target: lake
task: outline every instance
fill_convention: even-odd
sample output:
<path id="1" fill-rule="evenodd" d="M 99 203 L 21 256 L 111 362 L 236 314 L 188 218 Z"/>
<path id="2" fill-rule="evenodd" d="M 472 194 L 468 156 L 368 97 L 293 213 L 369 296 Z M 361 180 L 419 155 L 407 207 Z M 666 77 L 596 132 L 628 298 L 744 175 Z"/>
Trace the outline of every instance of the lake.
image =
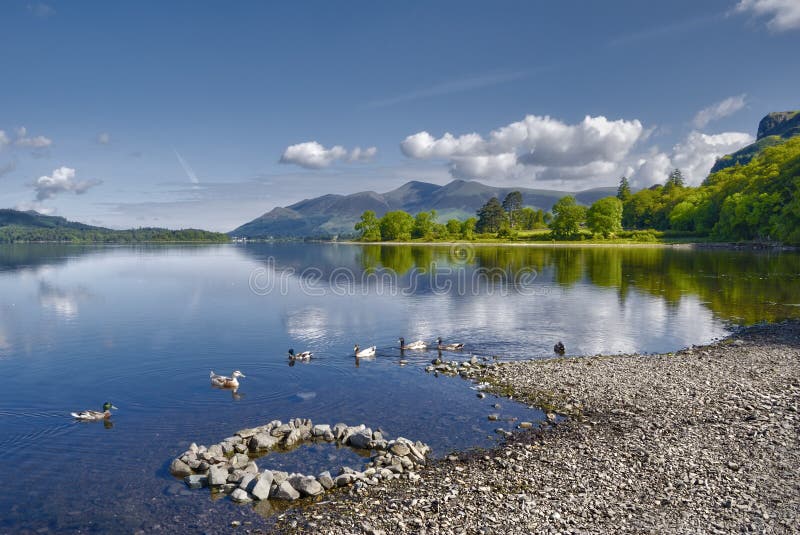
<path id="1" fill-rule="evenodd" d="M 538 421 L 542 412 L 507 400 L 479 399 L 468 381 L 426 374 L 424 368 L 437 352 L 404 352 L 409 364 L 401 366 L 397 338 L 466 343 L 465 351 L 444 358 L 530 359 L 551 356 L 554 343 L 563 340 L 569 354 L 669 351 L 723 337 L 733 325 L 800 317 L 800 254 L 663 248 L 540 248 L 489 246 L 405 246 L 290 243 L 207 246 L 95 247 L 48 245 L 0 245 L 0 373 L 5 379 L 0 395 L 0 441 L 5 459 L 0 500 L 0 531 L 150 531 L 169 524 L 174 515 L 209 515 L 242 511 L 228 500 L 211 500 L 208 491 L 189 491 L 166 471 L 169 462 L 192 442 L 212 444 L 242 428 L 294 417 L 310 418 L 316 423 L 364 423 L 393 437 L 403 436 L 430 444 L 436 457 L 458 449 L 492 447 L 497 427 L 514 429 L 514 421 L 489 422 L 486 415 L 498 411 L 503 418 Z M 365 462 L 349 449 L 315 446 L 258 460 L 260 466 L 309 473 Z M 110 424 L 75 422 L 68 413 L 78 409 L 99 409 L 107 399 L 119 407 Z M 229 375 L 235 368 L 247 375 L 237 393 L 210 388 L 209 370 Z M 290 366 L 285 354 L 289 348 L 314 351 L 315 360 Z M 375 360 L 355 360 L 353 344 L 379 347 Z"/>

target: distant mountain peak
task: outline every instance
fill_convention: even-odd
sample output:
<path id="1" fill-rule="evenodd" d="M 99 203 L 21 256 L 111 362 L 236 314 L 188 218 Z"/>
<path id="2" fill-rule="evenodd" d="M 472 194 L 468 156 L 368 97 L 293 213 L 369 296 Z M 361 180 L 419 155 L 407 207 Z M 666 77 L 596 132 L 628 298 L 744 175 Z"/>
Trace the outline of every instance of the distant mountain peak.
<path id="1" fill-rule="evenodd" d="M 522 193 L 524 205 L 549 210 L 559 198 L 572 193 L 580 203 L 589 204 L 600 198 L 616 194 L 616 187 L 600 188 L 574 193 L 559 191 L 490 186 L 479 182 L 456 179 L 443 186 L 418 180 L 409 181 L 388 192 L 363 191 L 347 195 L 328 194 L 316 198 L 303 200 L 284 208 L 276 208 L 230 232 L 231 236 L 254 238 L 283 238 L 326 237 L 334 234 L 349 235 L 354 233 L 354 226 L 364 211 L 372 210 L 380 217 L 389 211 L 403 210 L 412 214 L 435 209 L 440 219 L 457 218 L 462 219 L 474 216 L 477 209 L 493 196 L 503 198 L 509 191 L 518 190 Z"/>
<path id="2" fill-rule="evenodd" d="M 783 112 L 772 112 L 765 116 L 759 123 L 757 135 L 757 140 L 772 136 L 777 136 L 786 139 L 800 134 L 800 111 L 785 111 Z"/>
<path id="3" fill-rule="evenodd" d="M 754 157 L 761 153 L 765 148 L 779 144 L 790 138 L 800 135 L 800 111 L 785 111 L 783 112 L 772 112 L 763 117 L 759 123 L 756 142 L 728 155 L 718 159 L 710 171 L 712 174 L 723 169 L 736 165 L 745 165 Z"/>

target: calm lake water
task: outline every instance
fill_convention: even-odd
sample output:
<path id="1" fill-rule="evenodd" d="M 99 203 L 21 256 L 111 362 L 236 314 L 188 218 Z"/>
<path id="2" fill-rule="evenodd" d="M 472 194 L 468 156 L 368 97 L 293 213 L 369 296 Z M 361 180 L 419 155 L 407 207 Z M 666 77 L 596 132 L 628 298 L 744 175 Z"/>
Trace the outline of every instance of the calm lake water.
<path id="1" fill-rule="evenodd" d="M 509 360 L 551 356 L 553 343 L 563 339 L 569 354 L 667 351 L 724 337 L 731 325 L 800 317 L 800 254 L 646 248 L 576 248 L 359 246 L 339 244 L 258 244 L 197 247 L 80 247 L 45 245 L 0 246 L 0 374 L 6 379 L 0 393 L 0 442 L 6 467 L 0 476 L 0 532 L 69 531 L 129 532 L 168 525 L 174 513 L 213 514 L 243 511 L 226 500 L 211 501 L 208 491 L 188 491 L 166 471 L 169 461 L 193 442 L 212 444 L 242 428 L 294 417 L 308 417 L 319 423 L 360 423 L 431 444 L 437 457 L 455 449 L 492 446 L 497 426 L 513 430 L 514 422 L 487 422 L 495 398 L 478 399 L 465 380 L 427 375 L 423 369 L 436 352 L 405 352 L 410 364 L 400 367 L 396 338 L 465 342 L 466 350 L 458 358 L 497 356 Z M 364 461 L 347 449 L 316 447 L 261 459 L 260 466 L 313 473 L 345 464 L 355 467 Z M 69 411 L 100 407 L 107 399 L 119 407 L 111 425 L 78 423 L 69 418 Z M 237 395 L 209 387 L 208 370 L 228 374 L 236 368 L 247 374 Z M 536 421 L 541 412 L 501 399 L 501 416 Z M 356 362 L 351 353 L 354 344 L 379 346 L 377 359 Z M 286 350 L 313 350 L 317 359 L 289 367 Z"/>

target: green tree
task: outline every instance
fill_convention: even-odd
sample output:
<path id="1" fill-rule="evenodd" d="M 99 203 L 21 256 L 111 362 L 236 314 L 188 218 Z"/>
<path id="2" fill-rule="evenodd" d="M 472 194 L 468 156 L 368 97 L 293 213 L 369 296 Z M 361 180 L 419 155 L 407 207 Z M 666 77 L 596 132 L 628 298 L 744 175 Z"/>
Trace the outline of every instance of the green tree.
<path id="1" fill-rule="evenodd" d="M 375 212 L 371 210 L 366 210 L 361 216 L 360 221 L 355 224 L 355 230 L 360 233 L 360 240 L 365 241 L 381 241 L 381 235 L 380 222 L 376 216 Z"/>
<path id="2" fill-rule="evenodd" d="M 625 202 L 632 194 L 628 178 L 622 175 L 618 188 L 617 193 L 617 198 L 622 201 Z"/>
<path id="3" fill-rule="evenodd" d="M 477 219 L 475 217 L 471 217 L 462 222 L 461 234 L 464 239 L 469 240 L 473 240 L 477 223 Z"/>
<path id="4" fill-rule="evenodd" d="M 587 213 L 587 224 L 591 231 L 596 234 L 601 234 L 606 238 L 618 232 L 622 229 L 622 221 L 623 205 L 621 200 L 616 197 L 606 197 L 595 202 L 589 209 Z"/>
<path id="5" fill-rule="evenodd" d="M 501 204 L 496 197 L 492 197 L 477 212 L 478 218 L 476 228 L 479 233 L 497 232 L 500 228 L 502 224 L 506 219 L 506 213 Z"/>
<path id="6" fill-rule="evenodd" d="M 517 191 L 512 191 L 506 195 L 502 203 L 502 206 L 506 213 L 511 228 L 515 228 L 517 224 L 518 214 L 522 208 L 523 198 L 521 192 Z"/>
<path id="7" fill-rule="evenodd" d="M 664 186 L 664 190 L 667 192 L 675 188 L 681 188 L 685 187 L 685 181 L 681 171 L 677 167 L 670 172 L 670 173 Z"/>
<path id="8" fill-rule="evenodd" d="M 383 240 L 392 241 L 401 241 L 411 239 L 411 235 L 415 220 L 411 215 L 403 211 L 399 210 L 386 213 L 380 220 L 380 232 Z"/>
<path id="9" fill-rule="evenodd" d="M 532 230 L 546 227 L 544 211 L 540 209 L 536 210 L 530 207 L 525 207 L 518 211 L 518 228 L 525 230 Z"/>
<path id="10" fill-rule="evenodd" d="M 449 219 L 446 224 L 446 228 L 448 236 L 452 238 L 458 238 L 462 236 L 462 222 L 457 219 Z"/>
<path id="11" fill-rule="evenodd" d="M 586 213 L 585 207 L 578 205 L 574 196 L 565 196 L 555 203 L 552 210 L 553 214 L 553 218 L 550 223 L 550 227 L 553 237 L 557 239 L 572 239 L 579 235 L 580 231 L 580 224 L 584 221 Z"/>
<path id="12" fill-rule="evenodd" d="M 667 228 L 668 220 L 665 202 L 662 193 L 664 187 L 657 185 L 650 188 L 639 191 L 631 195 L 629 199 L 623 203 L 623 227 L 631 229 L 657 229 L 662 230 Z"/>
<path id="13" fill-rule="evenodd" d="M 415 216 L 412 231 L 412 238 L 420 238 L 428 240 L 433 239 L 435 234 L 436 214 L 436 210 L 432 210 L 429 212 L 420 212 Z"/>

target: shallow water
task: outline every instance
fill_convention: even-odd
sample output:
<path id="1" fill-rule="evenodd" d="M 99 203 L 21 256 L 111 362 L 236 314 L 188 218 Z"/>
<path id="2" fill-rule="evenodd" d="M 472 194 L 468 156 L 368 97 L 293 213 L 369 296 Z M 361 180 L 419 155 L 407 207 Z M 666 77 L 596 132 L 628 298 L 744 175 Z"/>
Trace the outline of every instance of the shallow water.
<path id="1" fill-rule="evenodd" d="M 540 249 L 513 247 L 430 247 L 315 244 L 253 244 L 199 247 L 79 247 L 44 245 L 0 246 L 0 374 L 7 379 L 0 393 L 0 443 L 7 466 L 0 478 L 6 491 L 0 498 L 0 532 L 42 529 L 96 531 L 128 531 L 153 528 L 171 511 L 231 509 L 229 500 L 211 501 L 206 490 L 181 495 L 182 485 L 167 473 L 168 462 L 191 442 L 211 444 L 244 427 L 300 416 L 321 423 L 366 424 L 395 436 L 428 442 L 438 457 L 452 450 L 493 445 L 497 426 L 513 430 L 514 422 L 488 422 L 487 414 L 536 421 L 541 412 L 504 400 L 478 399 L 465 380 L 427 375 L 423 369 L 437 352 L 405 352 L 402 367 L 396 338 L 465 342 L 465 352 L 443 358 L 527 359 L 551 356 L 553 343 L 563 339 L 569 353 L 658 352 L 708 342 L 726 334 L 728 325 L 800 316 L 800 254 L 659 249 Z M 352 450 L 318 445 L 259 460 L 259 466 L 310 473 L 364 462 Z M 99 408 L 107 399 L 119 407 L 112 425 L 77 423 L 67 415 L 72 410 Z M 236 395 L 209 387 L 208 372 L 228 373 L 237 368 L 247 375 Z M 314 361 L 288 366 L 287 348 L 315 351 Z M 353 344 L 379 346 L 376 359 L 356 361 L 352 356 Z"/>

